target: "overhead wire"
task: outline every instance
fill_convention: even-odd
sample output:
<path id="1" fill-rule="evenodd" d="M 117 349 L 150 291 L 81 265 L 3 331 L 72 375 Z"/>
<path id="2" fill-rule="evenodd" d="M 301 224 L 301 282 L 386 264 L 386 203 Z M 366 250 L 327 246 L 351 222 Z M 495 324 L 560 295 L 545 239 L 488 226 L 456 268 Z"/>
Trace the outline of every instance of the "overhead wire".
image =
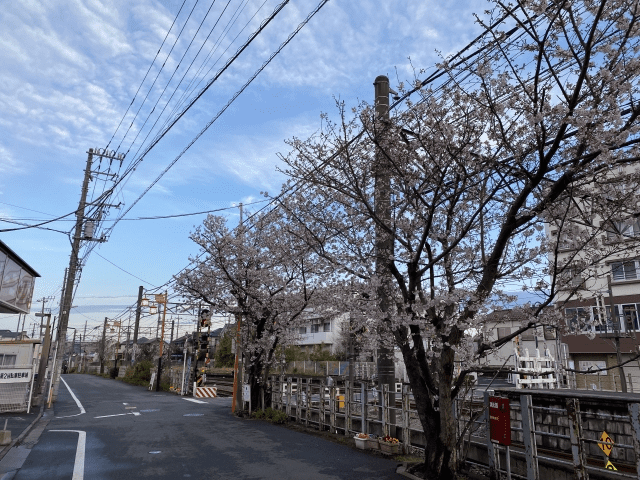
<path id="1" fill-rule="evenodd" d="M 159 55 L 166 41 L 186 2 L 186 0 L 183 0 L 182 4 L 175 17 L 173 21 L 151 63 L 130 103 L 120 121 L 110 140 L 105 148 L 107 149 L 110 145 L 131 108 L 135 101 L 140 90 Z M 118 147 L 116 150 L 117 153 L 120 147 L 122 142 L 126 136 L 125 134 Z M 134 122 L 137 115 L 137 113 L 133 120 Z"/>

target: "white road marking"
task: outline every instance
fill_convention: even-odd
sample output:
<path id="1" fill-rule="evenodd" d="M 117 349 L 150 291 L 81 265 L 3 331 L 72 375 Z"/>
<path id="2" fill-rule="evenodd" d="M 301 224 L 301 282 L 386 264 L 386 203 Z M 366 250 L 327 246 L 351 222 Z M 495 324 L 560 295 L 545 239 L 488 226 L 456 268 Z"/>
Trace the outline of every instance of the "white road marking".
<path id="1" fill-rule="evenodd" d="M 207 404 L 208 402 L 198 400 L 190 398 L 184 398 L 184 400 L 190 401 L 196 403 L 203 404 Z"/>
<path id="2" fill-rule="evenodd" d="M 116 414 L 101 416 L 97 416 L 93 418 L 106 418 L 118 416 L 131 415 L 139 416 L 141 414 L 137 412 L 128 412 L 126 413 Z"/>
<path id="3" fill-rule="evenodd" d="M 74 432 L 79 434 L 74 465 L 72 480 L 83 480 L 84 478 L 85 445 L 86 445 L 86 431 L 70 430 L 49 430 L 52 432 Z"/>
<path id="4" fill-rule="evenodd" d="M 63 379 L 61 375 L 60 378 L 68 390 L 74 400 L 81 411 L 79 414 L 64 416 L 54 417 L 57 418 L 66 418 L 78 416 L 83 414 L 86 413 L 86 412 L 82 405 L 78 399 L 72 391 L 64 379 Z"/>
<path id="5" fill-rule="evenodd" d="M 128 403 L 123 403 L 123 405 L 128 405 Z"/>

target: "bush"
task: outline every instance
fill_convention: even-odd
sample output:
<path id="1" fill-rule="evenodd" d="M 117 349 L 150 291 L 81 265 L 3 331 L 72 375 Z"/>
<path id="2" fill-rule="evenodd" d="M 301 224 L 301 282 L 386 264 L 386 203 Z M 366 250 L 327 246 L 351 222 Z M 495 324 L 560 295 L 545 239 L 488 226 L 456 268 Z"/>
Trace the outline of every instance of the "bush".
<path id="1" fill-rule="evenodd" d="M 148 386 L 150 382 L 151 376 L 151 370 L 153 363 L 147 360 L 142 361 L 138 362 L 132 366 L 127 368 L 123 380 L 128 383 L 135 385 Z"/>
<path id="2" fill-rule="evenodd" d="M 257 419 L 261 419 L 266 420 L 272 423 L 279 424 L 284 424 L 287 420 L 287 416 L 285 412 L 281 411 L 269 407 L 265 410 L 257 410 L 252 413 L 252 418 Z"/>

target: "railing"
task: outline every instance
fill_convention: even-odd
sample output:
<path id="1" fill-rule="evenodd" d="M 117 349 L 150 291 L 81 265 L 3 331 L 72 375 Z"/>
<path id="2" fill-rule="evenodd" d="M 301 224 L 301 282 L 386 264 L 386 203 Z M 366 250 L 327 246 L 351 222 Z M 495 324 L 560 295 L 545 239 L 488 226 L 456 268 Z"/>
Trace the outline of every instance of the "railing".
<path id="1" fill-rule="evenodd" d="M 457 399 L 455 408 L 459 435 L 465 436 L 460 448 L 469 463 L 478 463 L 508 478 L 525 478 L 532 480 L 551 477 L 555 480 L 599 478 L 640 478 L 640 396 L 611 393 L 568 390 L 503 389 L 495 391 L 471 390 L 466 397 Z M 408 384 L 402 385 L 399 392 L 378 391 L 367 381 L 355 381 L 352 387 L 347 380 L 339 385 L 328 385 L 325 379 L 306 377 L 272 377 L 272 406 L 285 412 L 290 419 L 299 423 L 351 437 L 360 432 L 381 436 L 392 435 L 400 440 L 404 453 L 420 454 L 424 452 L 425 438 Z M 489 397 L 493 394 L 508 399 L 510 424 L 509 434 L 512 444 L 507 447 L 491 441 L 489 421 Z"/>

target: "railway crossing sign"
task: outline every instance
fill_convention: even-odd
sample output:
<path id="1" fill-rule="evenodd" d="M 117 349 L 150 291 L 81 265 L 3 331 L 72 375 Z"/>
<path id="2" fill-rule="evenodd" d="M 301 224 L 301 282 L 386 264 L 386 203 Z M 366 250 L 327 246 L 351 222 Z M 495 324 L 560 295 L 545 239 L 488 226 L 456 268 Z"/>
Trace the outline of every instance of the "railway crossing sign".
<path id="1" fill-rule="evenodd" d="M 602 450 L 607 457 L 609 457 L 611 453 L 613 446 L 614 442 L 608 434 L 604 431 L 603 431 L 600 438 L 600 442 L 598 442 L 598 445 Z M 608 468 L 608 466 L 605 467 Z"/>
<path id="2" fill-rule="evenodd" d="M 617 471 L 617 468 L 612 464 L 610 460 L 607 460 L 606 464 L 605 465 L 605 469 Z"/>

